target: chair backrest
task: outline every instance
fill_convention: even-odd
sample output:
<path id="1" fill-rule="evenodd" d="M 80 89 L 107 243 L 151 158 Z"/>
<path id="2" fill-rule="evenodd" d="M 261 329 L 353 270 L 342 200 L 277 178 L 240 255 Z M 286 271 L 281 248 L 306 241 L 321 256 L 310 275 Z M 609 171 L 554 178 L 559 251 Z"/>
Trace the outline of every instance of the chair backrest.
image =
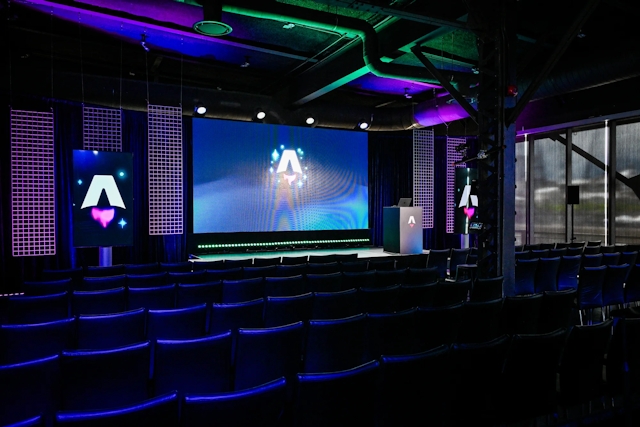
<path id="1" fill-rule="evenodd" d="M 367 271 L 368 264 L 368 260 L 355 260 L 351 261 L 341 261 L 340 264 L 342 272 L 360 272 Z"/>
<path id="2" fill-rule="evenodd" d="M 601 248 L 601 253 L 605 254 L 608 253 L 612 253 L 617 252 L 619 251 L 619 247 L 616 245 L 602 245 Z"/>
<path id="3" fill-rule="evenodd" d="M 167 272 L 154 272 L 156 273 L 140 274 L 127 274 L 127 280 L 126 282 L 128 287 L 137 288 L 147 288 L 161 286 L 169 284 L 169 277 Z"/>
<path id="4" fill-rule="evenodd" d="M 249 267 L 253 265 L 253 259 L 251 258 L 247 258 L 245 259 L 225 259 L 224 262 L 224 269 L 231 269 Z"/>
<path id="5" fill-rule="evenodd" d="M 87 266 L 84 275 L 86 277 L 100 277 L 121 275 L 125 274 L 125 266 L 122 264 L 116 264 L 118 265 L 102 266 Z"/>
<path id="6" fill-rule="evenodd" d="M 603 302 L 603 306 L 607 306 L 619 304 L 624 304 L 625 300 L 624 295 L 624 287 L 631 267 L 628 263 L 621 265 L 608 265 L 603 284 L 603 290 L 602 294 Z"/>
<path id="7" fill-rule="evenodd" d="M 220 334 L 230 330 L 236 335 L 238 328 L 258 328 L 263 326 L 263 320 L 264 299 L 260 298 L 254 300 L 240 303 L 222 304 L 212 304 L 210 312 L 209 325 L 209 335 L 215 335 Z"/>
<path id="8" fill-rule="evenodd" d="M 583 250 L 583 255 L 590 255 L 599 254 L 601 249 L 602 248 L 598 245 L 599 246 L 585 246 Z"/>
<path id="9" fill-rule="evenodd" d="M 61 356 L 62 384 L 62 408 L 66 410 L 74 410 L 103 409 L 138 403 L 148 398 L 147 384 L 149 374 L 150 350 L 149 341 L 135 345 L 104 350 L 86 351 L 82 350 L 72 351 L 64 351 Z"/>
<path id="10" fill-rule="evenodd" d="M 243 273 L 242 278 L 244 279 L 259 278 L 263 278 L 269 276 L 276 276 L 276 270 L 278 266 L 273 266 L 249 267 L 243 267 Z"/>
<path id="11" fill-rule="evenodd" d="M 346 318 L 326 320 L 310 320 L 309 322 L 304 354 L 304 363 L 303 372 L 329 372 L 352 368 L 363 363 L 365 354 L 364 340 L 365 336 L 366 319 L 364 313 Z"/>
<path id="12" fill-rule="evenodd" d="M 418 348 L 422 351 L 428 350 L 444 344 L 449 345 L 456 342 L 463 318 L 464 303 L 460 302 L 458 303 L 443 307 L 433 307 L 427 308 L 419 307 L 416 316 L 416 335 Z"/>
<path id="13" fill-rule="evenodd" d="M 375 279 L 375 288 L 382 288 L 390 286 L 402 284 L 406 282 L 406 270 L 403 269 L 399 270 L 376 270 Z"/>
<path id="14" fill-rule="evenodd" d="M 26 296 L 35 296 L 57 294 L 65 292 L 70 292 L 72 289 L 72 279 L 68 278 L 64 279 L 45 281 L 25 281 L 22 285 L 22 290 Z"/>
<path id="15" fill-rule="evenodd" d="M 458 264 L 466 264 L 467 259 L 470 249 L 468 248 L 452 248 L 451 250 L 449 262 L 449 276 L 455 277 Z"/>
<path id="16" fill-rule="evenodd" d="M 314 293 L 311 319 L 333 319 L 351 316 L 359 313 L 358 308 L 357 290 L 353 288 L 338 292 L 318 292 Z"/>
<path id="17" fill-rule="evenodd" d="M 60 408 L 60 381 L 59 358 L 58 354 L 43 358 L 9 365 L 0 365 L 0 412 L 3 424 L 15 423 L 41 415 L 46 420 L 51 420 L 55 411 Z"/>
<path id="18" fill-rule="evenodd" d="M 415 307 L 432 307 L 434 303 L 435 297 L 438 288 L 438 284 L 435 280 L 434 282 L 421 284 L 409 285 L 401 285 L 398 306 L 398 310 L 403 310 Z"/>
<path id="19" fill-rule="evenodd" d="M 61 269 L 44 269 L 41 276 L 42 280 L 46 281 L 66 279 L 67 278 L 72 278 L 72 291 L 80 288 L 82 283 L 82 279 L 84 276 L 84 271 L 82 267 L 75 267 L 77 268 Z"/>
<path id="20" fill-rule="evenodd" d="M 503 306 L 503 301 L 500 297 L 499 299 L 477 302 L 468 302 L 464 304 L 462 322 L 457 338 L 457 342 L 462 343 L 475 343 L 487 341 L 497 338 L 500 334 L 500 325 Z"/>
<path id="21" fill-rule="evenodd" d="M 124 264 L 124 273 L 127 275 L 142 275 L 151 274 L 155 273 L 160 272 L 160 265 L 156 262 L 150 262 L 152 263 L 130 264 Z"/>
<path id="22" fill-rule="evenodd" d="M 549 257 L 561 257 L 566 255 L 567 253 L 567 248 L 554 248 L 549 250 Z"/>
<path id="23" fill-rule="evenodd" d="M 168 273 L 167 282 L 171 284 L 175 284 L 179 283 L 184 284 L 192 284 L 205 283 L 208 279 L 207 275 L 206 270 L 201 270 L 197 271 L 188 271 L 184 272 L 180 271 L 169 271 Z"/>
<path id="24" fill-rule="evenodd" d="M 447 274 L 447 265 L 450 252 L 450 249 L 443 249 L 439 250 L 435 249 L 430 249 L 428 256 L 427 263 L 427 267 L 437 267 L 438 275 L 439 278 L 445 278 Z"/>
<path id="25" fill-rule="evenodd" d="M 531 259 L 531 252 L 530 250 L 524 251 L 525 250 L 521 251 L 516 251 L 515 254 L 515 259 L 516 261 L 521 260 L 527 260 Z"/>
<path id="26" fill-rule="evenodd" d="M 362 427 L 374 425 L 376 409 L 376 385 L 379 374 L 379 362 L 372 361 L 362 365 L 335 372 L 309 373 L 298 373 L 294 409 L 294 425 L 312 427 L 345 425 L 345 420 L 349 420 L 348 425 L 354 427 Z"/>
<path id="27" fill-rule="evenodd" d="M 640 264 L 634 264 L 630 269 L 625 286 L 625 302 L 628 303 L 633 302 L 640 301 Z"/>
<path id="28" fill-rule="evenodd" d="M 580 270 L 581 260 L 581 255 L 576 255 L 574 256 L 562 256 L 558 271 L 557 288 L 559 290 L 572 289 L 577 289 L 578 285 L 578 275 Z"/>
<path id="29" fill-rule="evenodd" d="M 82 286 L 80 290 L 85 291 L 96 291 L 112 289 L 123 287 L 127 287 L 127 277 L 123 274 L 118 275 L 104 276 L 85 276 L 82 282 Z"/>
<path id="30" fill-rule="evenodd" d="M 527 260 L 523 259 L 516 261 L 515 270 L 515 294 L 518 295 L 535 293 L 535 279 L 536 271 L 539 259 L 537 258 Z"/>
<path id="31" fill-rule="evenodd" d="M 192 271 L 209 270 L 221 270 L 226 269 L 224 260 L 205 261 L 196 261 L 192 262 Z"/>
<path id="32" fill-rule="evenodd" d="M 140 308 L 152 309 L 157 310 L 175 308 L 177 286 L 173 283 L 168 285 L 146 288 L 129 288 L 127 295 L 127 304 L 129 310 Z"/>
<path id="33" fill-rule="evenodd" d="M 471 279 L 465 279 L 467 280 L 451 281 L 443 281 L 439 282 L 436 293 L 434 297 L 434 306 L 445 306 L 461 302 L 466 302 L 472 287 Z"/>
<path id="34" fill-rule="evenodd" d="M 264 280 L 264 288 L 265 296 L 289 296 L 300 295 L 308 292 L 305 280 L 301 274 L 296 276 L 286 277 L 266 277 Z"/>
<path id="35" fill-rule="evenodd" d="M 305 275 L 308 269 L 306 262 L 305 264 L 287 265 L 280 265 L 276 266 L 274 271 L 270 271 L 264 274 L 264 277 L 289 277 L 301 275 Z"/>
<path id="36" fill-rule="evenodd" d="M 76 318 L 70 318 L 56 321 L 36 324 L 0 325 L 0 364 L 14 364 L 47 357 L 53 355 L 59 354 L 62 350 L 75 348 L 76 342 Z"/>
<path id="37" fill-rule="evenodd" d="M 206 336 L 207 305 L 203 302 L 202 304 L 185 308 L 162 310 L 148 310 L 147 315 L 147 338 L 152 341 L 160 339 L 171 340 L 189 339 L 202 337 Z"/>
<path id="38" fill-rule="evenodd" d="M 367 314 L 366 329 L 366 360 L 378 359 L 381 355 L 391 355 L 410 354 L 415 352 L 417 348 L 415 340 L 415 316 L 417 309 L 413 308 L 407 310 L 390 313 L 371 313 Z"/>
<path id="39" fill-rule="evenodd" d="M 177 295 L 176 308 L 184 308 L 205 303 L 209 305 L 213 303 L 218 303 L 222 302 L 222 281 L 213 281 L 199 284 L 178 284 L 177 291 Z"/>
<path id="40" fill-rule="evenodd" d="M 284 297 L 267 297 L 265 301 L 264 310 L 264 327 L 273 327 L 291 324 L 300 321 L 306 322 L 311 318 L 313 306 L 313 293 L 306 293 L 306 294 Z"/>
<path id="41" fill-rule="evenodd" d="M 560 363 L 559 374 L 560 395 L 564 404 L 575 405 L 599 397 L 602 390 L 602 374 L 605 361 L 605 355 L 608 350 L 614 320 L 610 319 L 599 324 L 584 326 L 579 325 L 572 327 L 563 350 L 562 358 Z"/>
<path id="42" fill-rule="evenodd" d="M 244 278 L 244 271 L 243 267 L 233 267 L 235 268 L 213 270 L 215 269 L 206 270 L 205 282 L 219 281 L 226 280 L 238 280 Z"/>
<path id="43" fill-rule="evenodd" d="M 569 248 L 570 246 L 570 242 L 556 242 L 555 244 L 555 248 L 558 249 Z"/>
<path id="44" fill-rule="evenodd" d="M 603 285 L 607 267 L 605 266 L 600 266 L 596 267 L 585 267 L 581 269 L 580 278 L 578 284 L 578 291 L 577 300 L 579 309 L 586 309 L 599 307 L 603 307 Z"/>
<path id="45" fill-rule="evenodd" d="M 377 258 L 373 258 L 369 259 L 368 270 L 391 270 L 395 269 L 395 259 L 391 257 L 381 257 Z"/>
<path id="46" fill-rule="evenodd" d="M 314 262 L 310 262 L 307 264 L 306 273 L 304 274 L 328 274 L 341 272 L 341 268 L 340 264 L 336 261 L 332 262 L 324 262 L 320 263 Z"/>
<path id="47" fill-rule="evenodd" d="M 7 322 L 13 324 L 18 324 L 41 323 L 65 319 L 69 317 L 69 303 L 68 292 L 62 292 L 57 294 L 37 296 L 11 296 L 6 300 L 7 318 Z"/>
<path id="48" fill-rule="evenodd" d="M 78 316 L 77 348 L 85 350 L 93 350 L 113 348 L 136 344 L 146 340 L 145 329 L 146 317 L 145 310 L 141 308 L 134 310 L 125 312 L 109 314 L 89 315 L 82 315 Z"/>
<path id="49" fill-rule="evenodd" d="M 376 271 L 372 270 L 368 270 L 363 272 L 343 272 L 343 287 L 347 289 L 353 288 L 357 289 L 363 287 L 376 287 L 375 279 L 376 281 Z"/>
<path id="50" fill-rule="evenodd" d="M 234 390 L 240 390 L 250 388 L 284 377 L 292 385 L 296 374 L 300 371 L 301 365 L 304 334 L 304 327 L 302 321 L 290 324 L 271 328 L 240 328 L 238 332 L 234 362 L 235 372 Z"/>
<path id="51" fill-rule="evenodd" d="M 124 287 L 99 291 L 73 291 L 71 298 L 71 304 L 72 314 L 76 315 L 85 314 L 102 314 L 123 312 L 126 308 L 126 295 Z"/>
<path id="52" fill-rule="evenodd" d="M 341 272 L 334 272 L 336 273 L 320 274 L 315 274 L 311 273 L 306 275 L 307 284 L 309 291 L 314 292 L 336 292 L 342 290 L 342 280 L 343 276 Z"/>
<path id="53" fill-rule="evenodd" d="M 330 263 L 337 262 L 338 260 L 337 256 L 334 254 L 319 255 L 315 255 L 311 254 L 308 258 L 308 262 L 311 263 L 315 263 L 319 264 L 324 263 Z M 357 258 L 357 253 L 356 256 Z"/>
<path id="54" fill-rule="evenodd" d="M 609 349 L 607 353 L 606 367 L 608 392 L 614 395 L 623 393 L 625 389 L 625 384 L 629 384 L 631 393 L 637 393 L 640 388 L 640 318 L 622 317 L 616 317 L 614 320 L 614 328 Z"/>
<path id="55" fill-rule="evenodd" d="M 55 415 L 55 426 L 89 427 L 114 426 L 124 427 L 143 426 L 156 426 L 179 427 L 179 401 L 177 392 L 170 392 L 138 403 L 104 410 L 60 411 Z"/>
<path id="56" fill-rule="evenodd" d="M 381 417 L 385 425 L 407 426 L 412 424 L 419 419 L 426 421 L 430 425 L 443 425 L 446 415 L 451 392 L 451 360 L 449 348 L 443 345 L 424 352 L 414 354 L 391 356 L 384 355 L 381 359 L 381 384 L 378 390 Z M 428 383 L 433 387 L 424 387 Z"/>
<path id="57" fill-rule="evenodd" d="M 281 262 L 281 264 L 285 265 L 289 265 L 304 264 L 309 261 L 308 260 L 308 255 L 305 255 L 301 256 L 283 256 Z"/>
<path id="58" fill-rule="evenodd" d="M 614 265 L 618 265 L 621 256 L 620 252 L 614 252 L 610 253 L 604 253 L 603 255 L 602 264 L 605 265 L 609 266 Z"/>
<path id="59" fill-rule="evenodd" d="M 396 311 L 400 293 L 400 284 L 385 287 L 367 288 L 364 287 L 359 289 L 357 293 L 358 301 L 359 311 L 365 313 L 388 313 Z"/>
<path id="60" fill-rule="evenodd" d="M 497 276 L 499 277 L 487 278 L 477 278 L 473 284 L 470 296 L 470 301 L 485 301 L 498 299 L 503 297 L 503 286 L 504 276 Z"/>
<path id="61" fill-rule="evenodd" d="M 543 293 L 536 293 L 538 294 L 508 296 L 505 298 L 504 307 L 504 332 L 510 335 L 517 334 L 533 334 L 538 333 L 538 325 L 542 309 L 543 297 Z"/>
<path id="62" fill-rule="evenodd" d="M 629 252 L 622 252 L 619 260 L 619 264 L 624 264 L 635 265 L 637 260 L 638 255 L 638 251 L 631 251 Z"/>
<path id="63" fill-rule="evenodd" d="M 581 266 L 582 268 L 587 267 L 596 267 L 602 265 L 603 260 L 603 256 L 602 252 L 597 254 L 589 255 L 590 254 L 584 255 L 582 255 L 582 259 Z"/>
<path id="64" fill-rule="evenodd" d="M 540 293 L 546 291 L 555 291 L 558 287 L 558 272 L 560 267 L 561 259 L 559 256 L 554 258 L 540 258 L 536 270 L 534 285 L 534 289 L 535 293 Z"/>
<path id="65" fill-rule="evenodd" d="M 263 297 L 265 292 L 264 285 L 264 280 L 261 276 L 248 279 L 228 280 L 222 280 L 222 303 L 235 303 L 248 301 Z"/>
<path id="66" fill-rule="evenodd" d="M 202 338 L 186 340 L 158 340 L 155 345 L 153 373 L 156 394 L 166 393 L 175 390 L 180 394 L 191 393 L 211 393 L 227 391 L 231 391 L 231 377 L 232 341 L 231 332 L 227 331 L 222 334 Z"/>
<path id="67" fill-rule="evenodd" d="M 255 258 L 254 257 L 252 266 L 256 267 L 267 266 L 272 266 L 280 264 L 281 260 L 281 257 L 268 257 L 266 258 Z"/>
<path id="68" fill-rule="evenodd" d="M 582 255 L 583 251 L 583 247 L 581 246 L 571 246 L 567 248 L 567 252 L 566 255 L 569 256 Z"/>
<path id="69" fill-rule="evenodd" d="M 195 427 L 210 427 L 212 420 L 227 427 L 238 427 L 255 426 L 276 427 L 281 425 L 286 401 L 286 382 L 283 377 L 268 383 L 248 389 L 233 392 L 213 393 L 204 395 L 194 394 L 185 395 L 181 409 L 181 425 Z"/>
<path id="70" fill-rule="evenodd" d="M 188 261 L 183 261 L 181 262 L 161 262 L 159 263 L 161 271 L 170 272 L 188 272 L 192 271 L 192 263 Z"/>
<path id="71" fill-rule="evenodd" d="M 438 269 L 437 267 L 430 267 L 418 268 L 410 267 L 406 272 L 404 284 L 418 284 L 431 283 L 438 280 L 439 276 Z"/>
<path id="72" fill-rule="evenodd" d="M 562 328 L 564 329 L 569 327 L 572 320 L 573 309 L 577 295 L 577 288 L 568 288 L 563 290 L 553 291 L 548 291 L 544 292 L 541 314 L 539 319 L 538 328 L 540 333 L 547 333 Z"/>

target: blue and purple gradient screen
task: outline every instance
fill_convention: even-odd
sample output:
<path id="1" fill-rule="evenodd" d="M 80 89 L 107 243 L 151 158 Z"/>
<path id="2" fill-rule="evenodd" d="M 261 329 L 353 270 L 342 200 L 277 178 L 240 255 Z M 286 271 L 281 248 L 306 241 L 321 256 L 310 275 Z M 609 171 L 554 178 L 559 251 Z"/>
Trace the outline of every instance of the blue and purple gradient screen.
<path id="1" fill-rule="evenodd" d="M 206 119 L 193 119 L 193 233 L 344 230 L 368 229 L 368 139 L 366 133 L 358 132 Z"/>

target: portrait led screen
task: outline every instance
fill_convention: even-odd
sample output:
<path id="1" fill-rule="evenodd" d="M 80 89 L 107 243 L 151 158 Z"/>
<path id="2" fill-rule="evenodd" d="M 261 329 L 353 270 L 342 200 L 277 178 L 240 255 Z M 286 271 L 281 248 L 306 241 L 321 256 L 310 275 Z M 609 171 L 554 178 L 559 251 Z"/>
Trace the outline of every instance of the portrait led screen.
<path id="1" fill-rule="evenodd" d="M 73 150 L 73 228 L 74 246 L 78 247 L 109 246 L 124 246 L 133 244 L 133 155 L 129 153 L 79 150 Z"/>
<path id="2" fill-rule="evenodd" d="M 473 168 L 455 168 L 456 176 L 456 205 L 454 221 L 454 233 L 463 234 L 469 234 L 469 226 L 472 221 L 478 221 L 477 210 L 478 206 L 477 185 L 477 169 Z"/>
<path id="3" fill-rule="evenodd" d="M 193 119 L 193 233 L 338 230 L 368 229 L 368 139 L 366 133 L 347 131 L 204 119 Z"/>

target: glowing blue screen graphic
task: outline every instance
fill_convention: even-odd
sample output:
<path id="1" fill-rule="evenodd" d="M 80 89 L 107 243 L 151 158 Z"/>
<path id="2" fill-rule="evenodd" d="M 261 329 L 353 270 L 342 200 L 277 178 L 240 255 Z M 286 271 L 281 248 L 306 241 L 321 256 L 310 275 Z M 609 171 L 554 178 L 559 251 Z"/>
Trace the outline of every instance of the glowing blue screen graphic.
<path id="1" fill-rule="evenodd" d="M 203 119 L 193 119 L 193 233 L 343 230 L 368 229 L 368 139 L 365 133 L 347 131 Z"/>

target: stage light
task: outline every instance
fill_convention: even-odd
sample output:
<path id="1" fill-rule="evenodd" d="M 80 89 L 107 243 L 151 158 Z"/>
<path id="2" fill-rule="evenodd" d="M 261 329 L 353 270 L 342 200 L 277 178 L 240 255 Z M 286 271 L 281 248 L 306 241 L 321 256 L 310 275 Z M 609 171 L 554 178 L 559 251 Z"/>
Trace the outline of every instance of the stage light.
<path id="1" fill-rule="evenodd" d="M 201 116 L 205 114 L 207 110 L 206 106 L 205 106 L 202 104 L 198 103 L 194 108 L 194 112 L 198 115 L 202 115 Z"/>
<path id="2" fill-rule="evenodd" d="M 255 117 L 257 120 L 261 120 L 265 119 L 266 115 L 266 113 L 263 109 L 259 108 L 255 110 Z"/>
<path id="3" fill-rule="evenodd" d="M 212 0 L 200 0 L 199 2 L 203 7 L 203 17 L 204 19 L 193 24 L 193 29 L 197 32 L 205 35 L 217 37 L 227 35 L 232 31 L 232 27 L 222 22 L 222 4 L 220 1 Z"/>
<path id="4" fill-rule="evenodd" d="M 369 120 L 363 119 L 358 123 L 358 129 L 362 130 L 366 130 L 369 129 L 373 121 L 373 114 L 372 114 Z"/>
<path id="5" fill-rule="evenodd" d="M 310 116 L 309 116 L 305 119 L 305 123 L 308 125 L 312 125 L 316 122 L 315 121 L 314 117 Z"/>

